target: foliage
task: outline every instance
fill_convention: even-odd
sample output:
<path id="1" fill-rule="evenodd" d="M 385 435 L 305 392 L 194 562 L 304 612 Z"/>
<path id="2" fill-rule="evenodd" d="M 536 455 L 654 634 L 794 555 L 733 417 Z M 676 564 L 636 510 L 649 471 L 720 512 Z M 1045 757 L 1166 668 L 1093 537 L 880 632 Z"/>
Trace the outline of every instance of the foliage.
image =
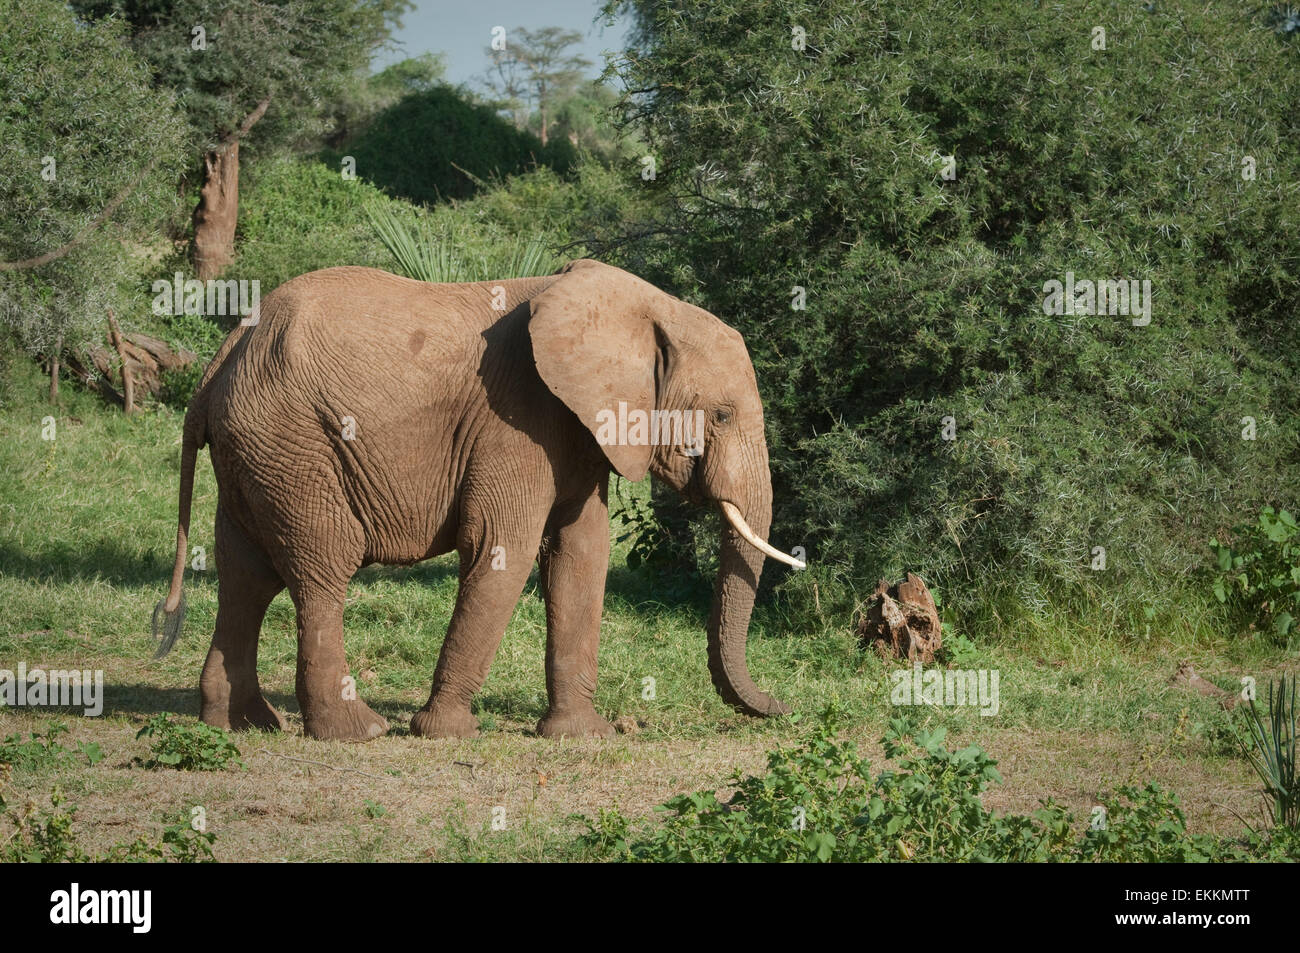
<path id="1" fill-rule="evenodd" d="M 874 775 L 852 742 L 838 739 L 840 713 L 831 705 L 810 728 L 801 747 L 770 752 L 766 775 L 732 777 L 735 794 L 723 803 L 711 789 L 672 798 L 658 810 L 666 815 L 662 823 L 636 828 L 615 811 L 603 811 L 590 825 L 581 843 L 601 857 L 642 862 L 1101 861 L 1220 861 L 1248 859 L 1243 849 L 1205 835 L 1188 835 L 1177 799 L 1152 783 L 1141 789 L 1129 786 L 1103 801 L 1104 820 L 1076 836 L 1073 816 L 1050 800 L 1031 815 L 998 815 L 984 808 L 980 797 L 990 783 L 1002 782 L 995 763 L 977 744 L 950 751 L 945 745 L 945 729 L 924 730 L 908 717 L 891 719 L 881 743 L 895 767 Z"/>
<path id="2" fill-rule="evenodd" d="M 329 103 L 341 98 L 355 72 L 361 69 L 412 5 L 406 0 L 223 0 L 217 8 L 208 0 L 177 0 L 162 5 L 153 0 L 73 0 L 71 7 L 87 21 L 114 20 L 128 25 L 133 46 L 150 64 L 161 86 L 174 90 L 188 120 L 191 148 L 195 153 L 214 148 L 236 131 L 264 99 L 270 106 L 251 131 L 250 145 L 269 147 L 290 146 L 314 139 L 325 131 Z"/>
<path id="3" fill-rule="evenodd" d="M 161 385 L 158 397 L 161 402 L 177 410 L 184 411 L 188 406 L 201 380 L 206 368 L 206 361 L 197 360 L 183 367 L 165 370 L 161 375 Z"/>
<path id="4" fill-rule="evenodd" d="M 103 336 L 107 309 L 128 310 L 136 271 L 129 241 L 140 236 L 176 203 L 172 186 L 181 164 L 178 114 L 171 95 L 154 90 L 147 65 L 129 49 L 119 22 L 80 24 L 64 4 L 51 0 L 0 0 L 0 168 L 6 170 L 0 181 L 0 262 L 28 261 L 78 242 L 63 256 L 37 266 L 0 271 L 0 321 L 30 353 L 48 358 L 62 347 L 76 350 Z"/>
<path id="5" fill-rule="evenodd" d="M 316 269 L 342 265 L 380 267 L 389 259 L 381 243 L 376 238 L 365 211 L 373 203 L 394 201 L 361 179 L 344 179 L 337 164 L 332 168 L 320 162 L 284 158 L 265 161 L 250 167 L 242 193 L 240 219 L 237 231 L 237 257 L 226 276 L 259 281 L 263 297 L 286 280 Z"/>
<path id="6" fill-rule="evenodd" d="M 445 72 L 445 61 L 442 54 L 426 53 L 392 64 L 377 73 L 358 71 L 331 104 L 330 132 L 326 140 L 327 145 L 336 146 L 357 134 L 377 115 L 410 93 L 427 91 L 442 80 Z"/>
<path id="7" fill-rule="evenodd" d="M 10 734 L 0 744 L 0 765 L 10 765 L 19 770 L 33 771 L 54 767 L 66 759 L 73 752 L 55 740 L 60 736 L 67 733 L 69 729 L 63 722 L 55 721 L 50 724 L 43 735 L 36 731 L 31 732 L 27 739 L 23 740 L 20 734 Z M 91 767 L 104 757 L 97 742 L 78 742 L 77 749 Z"/>
<path id="8" fill-rule="evenodd" d="M 1273 500 L 1289 506 L 1300 483 L 1300 444 L 1289 422 L 1300 412 L 1300 353 L 1292 317 L 1300 303 L 1300 126 L 1293 95 L 1300 46 L 1243 19 L 1233 4 L 1036 5 L 990 0 L 969 16 L 938 0 L 705 2 L 632 0 L 640 31 L 615 66 L 630 128 L 643 136 L 656 174 L 639 185 L 662 201 L 662 211 L 605 232 L 611 257 L 647 279 L 713 312 L 745 334 L 763 393 L 775 494 L 774 539 L 809 551 L 810 571 L 783 577 L 793 616 L 811 618 L 812 587 L 847 609 L 878 579 L 912 569 L 943 590 L 964 631 L 1007 627 L 1019 615 L 1067 608 L 1108 631 L 1140 631 L 1147 607 L 1164 615 L 1203 596 L 1182 592 L 1200 562 L 1203 540 L 1233 515 Z M 1082 278 L 1150 280 L 1151 323 L 1135 327 L 1131 315 L 1044 313 L 1045 282 Z M 1092 49 L 1094 25 L 1106 23 L 1107 49 Z M 1109 554 L 1104 572 L 1092 569 L 1099 545 Z M 1243 439 L 1246 417 L 1254 418 L 1259 437 Z M 791 39 L 795 25 L 807 32 L 802 50 Z"/>
<path id="9" fill-rule="evenodd" d="M 552 135 L 569 139 L 581 150 L 587 151 L 604 160 L 612 159 L 625 148 L 614 125 L 617 96 L 610 87 L 598 81 L 594 80 L 579 84 L 571 93 L 556 98 Z"/>
<path id="10" fill-rule="evenodd" d="M 73 828 L 77 806 L 64 807 L 66 800 L 57 785 L 50 793 L 50 809 L 41 809 L 31 801 L 21 811 L 9 805 L 5 797 L 6 779 L 0 774 L 0 815 L 13 829 L 0 843 L 0 863 L 108 863 L 168 861 L 182 863 L 210 862 L 214 859 L 211 848 L 216 839 L 214 834 L 195 830 L 182 817 L 177 823 L 166 827 L 160 841 L 151 841 L 140 834 L 134 841 L 116 844 L 103 855 L 91 856 L 78 844 Z"/>
<path id="11" fill-rule="evenodd" d="M 413 229 L 408 229 L 400 217 L 388 206 L 376 204 L 368 210 L 375 231 L 396 262 L 398 271 L 408 277 L 425 282 L 466 282 L 553 274 L 560 264 L 537 239 L 526 240 L 522 238 L 500 244 L 479 258 L 464 258 L 454 250 L 461 247 L 454 234 L 438 235 L 424 219 Z"/>
<path id="12" fill-rule="evenodd" d="M 1265 798 L 1271 804 L 1274 824 L 1294 830 L 1300 827 L 1300 776 L 1297 772 L 1297 711 L 1296 702 L 1297 680 L 1284 674 L 1276 683 L 1269 682 L 1267 721 L 1260 713 L 1252 696 L 1246 708 L 1245 724 L 1249 745 L 1243 739 L 1240 746 L 1263 783 Z"/>
<path id="13" fill-rule="evenodd" d="M 426 204 L 469 197 L 479 191 L 484 180 L 515 174 L 539 164 L 565 173 L 576 161 L 576 152 L 566 139 L 553 140 L 544 147 L 533 134 L 516 129 L 489 106 L 472 102 L 465 94 L 449 86 L 442 85 L 410 93 L 370 120 L 365 129 L 320 156 L 326 163 L 338 168 L 346 155 L 354 159 L 356 174 L 391 195 Z"/>
<path id="14" fill-rule="evenodd" d="M 536 128 L 541 144 L 546 145 L 561 102 L 573 96 L 585 70 L 592 62 L 569 50 L 583 39 L 581 32 L 548 25 L 534 30 L 518 27 L 509 32 L 504 49 L 489 48 L 486 52 L 493 65 L 487 75 L 487 82 L 500 98 L 499 105 L 515 114 L 517 128 L 525 128 L 522 119 L 528 118 L 527 106 L 531 104 L 536 110 Z"/>
<path id="15" fill-rule="evenodd" d="M 546 168 L 507 178 L 495 188 L 472 199 L 420 211 L 404 201 L 390 198 L 362 179 L 344 179 L 339 169 L 318 161 L 277 159 L 250 166 L 242 196 L 236 260 L 226 277 L 259 280 L 263 295 L 290 278 L 316 269 L 340 265 L 359 265 L 393 270 L 396 261 L 374 230 L 374 215 L 397 222 L 433 252 L 444 248 L 448 262 L 454 256 L 460 272 L 496 278 L 519 271 L 518 257 L 533 243 L 545 248 L 547 261 L 556 263 L 582 254 L 580 239 L 605 223 L 617 221 L 639 207 L 637 198 L 621 187 L 619 174 L 596 163 L 585 163 L 571 181 Z M 194 318 L 198 322 L 224 334 L 216 324 L 204 318 Z"/>
<path id="16" fill-rule="evenodd" d="M 1121 786 L 1117 792 L 1100 798 L 1100 806 L 1104 811 L 1104 824 L 1090 825 L 1081 840 L 1074 847 L 1068 859 L 1077 861 L 1172 863 L 1241 861 L 1249 859 L 1248 854 L 1235 844 L 1223 843 L 1207 835 L 1189 835 L 1185 828 L 1185 818 L 1176 797 L 1152 782 L 1141 788 L 1131 785 Z"/>
<path id="17" fill-rule="evenodd" d="M 1296 630 L 1300 612 L 1300 528 L 1291 512 L 1265 506 L 1254 525 L 1237 526 L 1231 546 L 1211 538 L 1209 545 L 1219 573 L 1212 587 L 1218 603 L 1229 606 L 1237 620 L 1272 632 L 1284 646 Z"/>
<path id="18" fill-rule="evenodd" d="M 142 763 L 149 768 L 169 767 L 181 770 L 214 771 L 225 770 L 231 763 L 244 768 L 239 751 L 224 730 L 200 722 L 190 725 L 172 722 L 169 714 L 160 713 L 149 720 L 137 734 L 137 738 L 150 737 L 153 758 Z"/>
<path id="19" fill-rule="evenodd" d="M 665 513 L 656 511 L 649 500 L 628 494 L 619 497 L 619 506 L 613 515 L 616 525 L 615 540 L 628 546 L 625 561 L 629 569 L 635 570 L 642 566 L 673 567 L 694 558 L 694 551 L 681 546 L 678 534 L 673 533 L 664 523 Z M 624 484 L 620 477 L 619 482 L 620 489 Z"/>

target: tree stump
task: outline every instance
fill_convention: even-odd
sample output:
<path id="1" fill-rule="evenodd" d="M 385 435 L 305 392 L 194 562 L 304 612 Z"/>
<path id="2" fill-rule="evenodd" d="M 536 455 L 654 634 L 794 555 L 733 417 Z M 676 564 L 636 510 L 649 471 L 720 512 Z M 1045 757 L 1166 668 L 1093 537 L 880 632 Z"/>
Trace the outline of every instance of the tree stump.
<path id="1" fill-rule="evenodd" d="M 903 580 L 893 585 L 881 579 L 856 623 L 856 632 L 864 647 L 871 646 L 883 659 L 895 658 L 931 664 L 941 647 L 941 626 L 934 600 L 925 584 L 918 576 L 909 572 Z"/>

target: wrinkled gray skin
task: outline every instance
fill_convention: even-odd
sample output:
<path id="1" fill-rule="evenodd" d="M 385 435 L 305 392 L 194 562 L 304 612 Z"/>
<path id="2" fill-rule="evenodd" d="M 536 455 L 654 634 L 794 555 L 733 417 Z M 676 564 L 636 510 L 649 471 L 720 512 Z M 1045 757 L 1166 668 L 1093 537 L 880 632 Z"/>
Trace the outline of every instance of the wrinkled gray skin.
<path id="1" fill-rule="evenodd" d="M 593 708 L 600 620 L 609 550 L 607 487 L 611 468 L 634 482 L 649 472 L 697 503 L 733 503 L 757 537 L 767 537 L 772 499 L 761 402 L 743 338 L 718 319 L 617 268 L 581 259 L 552 276 L 457 285 L 421 283 L 371 269 L 348 267 L 313 272 L 288 282 L 264 300 L 257 324 L 232 331 L 206 373 L 185 420 L 177 555 L 171 589 L 156 614 L 156 625 L 175 632 L 179 626 L 195 453 L 207 443 L 219 487 L 215 551 L 220 591 L 215 632 L 200 682 L 203 722 L 227 728 L 284 728 L 284 720 L 261 694 L 255 666 L 260 625 L 270 600 L 287 586 L 298 613 L 297 694 L 309 736 L 360 741 L 385 733 L 388 724 L 356 696 L 343 649 L 343 605 L 348 582 L 359 567 L 372 563 L 406 565 L 456 549 L 460 556 L 459 594 L 426 704 L 412 719 L 411 731 L 426 737 L 465 737 L 478 733 L 471 709 L 535 559 L 547 608 L 546 679 L 550 707 L 536 728 L 541 736 L 608 736 L 613 729 Z M 708 628 L 708 667 L 720 695 L 743 712 L 767 716 L 789 710 L 754 685 L 745 662 L 747 630 L 764 556 L 723 521 L 721 563 Z M 622 401 L 632 409 L 703 409 L 707 423 L 702 455 L 689 456 L 680 445 L 603 446 L 596 440 L 598 412 Z"/>

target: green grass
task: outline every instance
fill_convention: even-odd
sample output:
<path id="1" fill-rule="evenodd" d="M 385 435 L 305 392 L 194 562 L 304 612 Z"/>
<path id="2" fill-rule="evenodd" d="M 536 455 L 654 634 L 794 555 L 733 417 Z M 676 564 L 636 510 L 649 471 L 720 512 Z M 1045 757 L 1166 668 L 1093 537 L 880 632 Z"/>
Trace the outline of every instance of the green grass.
<path id="1" fill-rule="evenodd" d="M 407 568 L 369 567 L 351 585 L 345 615 L 349 659 L 362 696 L 395 726 L 389 737 L 365 746 L 339 746 L 288 736 L 238 736 L 250 775 L 150 780 L 129 762 L 148 750 L 133 734 L 155 713 L 198 714 L 197 680 L 215 617 L 217 568 L 187 574 L 188 616 L 183 637 L 168 658 L 151 663 L 150 612 L 166 588 L 174 542 L 182 414 L 156 405 L 129 419 L 67 383 L 57 409 L 46 404 L 39 371 L 11 353 L 0 390 L 0 666 L 102 667 L 107 688 L 103 718 L 84 719 L 51 709 L 0 712 L 0 735 L 46 728 L 56 718 L 74 723 L 69 748 L 82 741 L 101 743 L 106 759 L 93 767 L 80 758 L 16 776 L 13 784 L 38 799 L 55 783 L 82 805 L 81 821 L 91 839 L 122 840 L 114 812 L 135 818 L 139 802 L 156 825 L 199 798 L 227 820 L 214 849 L 220 858 L 357 859 L 551 859 L 574 856 L 572 815 L 610 806 L 641 814 L 673 793 L 725 782 L 734 767 L 760 765 L 764 751 L 799 737 L 790 720 L 760 721 L 738 715 L 718 698 L 708 679 L 704 637 L 710 582 L 629 570 L 618 545 L 611 564 L 602 632 L 597 708 L 608 718 L 631 716 L 641 730 L 606 743 L 554 744 L 531 736 L 544 708 L 544 608 L 533 579 L 524 592 L 476 705 L 485 735 L 472 741 L 433 743 L 409 737 L 406 723 L 425 698 L 457 589 L 454 555 Z M 924 719 L 1005 759 L 1009 804 L 1048 796 L 1085 805 L 1103 788 L 1156 775 L 1184 799 L 1191 827 L 1239 829 L 1230 813 L 1259 814 L 1250 768 L 1225 735 L 1228 718 L 1213 701 L 1167 683 L 1178 662 L 1189 659 L 1204 676 L 1234 691 L 1242 674 L 1264 680 L 1297 668 L 1295 658 L 1265 641 L 1232 640 L 1218 633 L 1211 617 L 1195 618 L 1165 634 L 1098 630 L 1067 619 L 1028 614 L 1015 630 L 972 633 L 960 667 L 1000 670 L 1001 712 L 985 719 L 974 709 L 932 709 Z M 828 618 L 822 627 L 787 616 L 780 602 L 757 609 L 747 656 L 757 684 L 808 714 L 836 701 L 851 734 L 870 748 L 889 716 L 890 666 L 857 648 L 848 618 Z M 281 593 L 267 614 L 260 646 L 260 677 L 267 696 L 296 725 L 294 616 L 288 596 Z M 216 485 L 205 454 L 199 454 L 190 542 L 211 551 Z M 511 826 L 492 832 L 488 806 L 507 803 Z M 57 440 L 41 440 L 42 417 L 57 420 Z M 641 697 L 645 677 L 655 678 L 656 698 Z M 342 785 L 334 795 L 316 791 L 322 779 Z M 389 813 L 367 817 L 367 799 Z M 646 494 L 646 483 L 619 492 Z"/>

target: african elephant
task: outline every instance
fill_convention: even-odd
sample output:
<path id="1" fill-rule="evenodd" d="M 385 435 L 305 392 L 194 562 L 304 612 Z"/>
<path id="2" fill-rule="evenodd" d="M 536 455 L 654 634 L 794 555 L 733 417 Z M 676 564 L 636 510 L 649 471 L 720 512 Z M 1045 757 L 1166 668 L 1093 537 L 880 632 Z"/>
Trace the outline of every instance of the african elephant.
<path id="1" fill-rule="evenodd" d="M 343 607 L 348 582 L 359 567 L 373 563 L 406 565 L 456 549 L 460 560 L 458 596 L 426 705 L 412 717 L 412 734 L 433 737 L 474 736 L 478 725 L 471 709 L 535 560 L 546 605 L 548 710 L 537 726 L 540 736 L 608 736 L 613 727 L 593 709 L 600 621 L 610 549 L 607 498 L 610 469 L 635 482 L 649 471 L 690 500 L 717 503 L 725 514 L 720 566 L 708 629 L 708 662 L 720 696 L 744 712 L 767 717 L 789 709 L 756 687 L 745 665 L 746 634 L 765 553 L 801 567 L 765 542 L 772 502 L 762 405 L 742 336 L 716 318 L 620 269 L 579 259 L 552 276 L 459 284 L 428 284 L 363 267 L 334 267 L 293 278 L 262 300 L 259 314 L 231 332 L 206 370 L 184 421 L 176 562 L 168 594 L 153 612 L 160 656 L 175 642 L 184 614 L 182 587 L 196 451 L 208 444 L 219 490 L 215 534 L 219 613 L 200 683 L 202 721 L 227 728 L 283 728 L 286 722 L 261 694 L 256 668 L 260 623 L 272 598 L 287 586 L 296 609 L 298 636 L 296 690 L 307 734 L 317 738 L 363 740 L 385 733 L 388 723 L 357 698 L 344 653 Z M 635 412 L 690 411 L 704 433 L 655 441 Z M 609 425 L 615 413 L 634 422 L 624 432 Z"/>

